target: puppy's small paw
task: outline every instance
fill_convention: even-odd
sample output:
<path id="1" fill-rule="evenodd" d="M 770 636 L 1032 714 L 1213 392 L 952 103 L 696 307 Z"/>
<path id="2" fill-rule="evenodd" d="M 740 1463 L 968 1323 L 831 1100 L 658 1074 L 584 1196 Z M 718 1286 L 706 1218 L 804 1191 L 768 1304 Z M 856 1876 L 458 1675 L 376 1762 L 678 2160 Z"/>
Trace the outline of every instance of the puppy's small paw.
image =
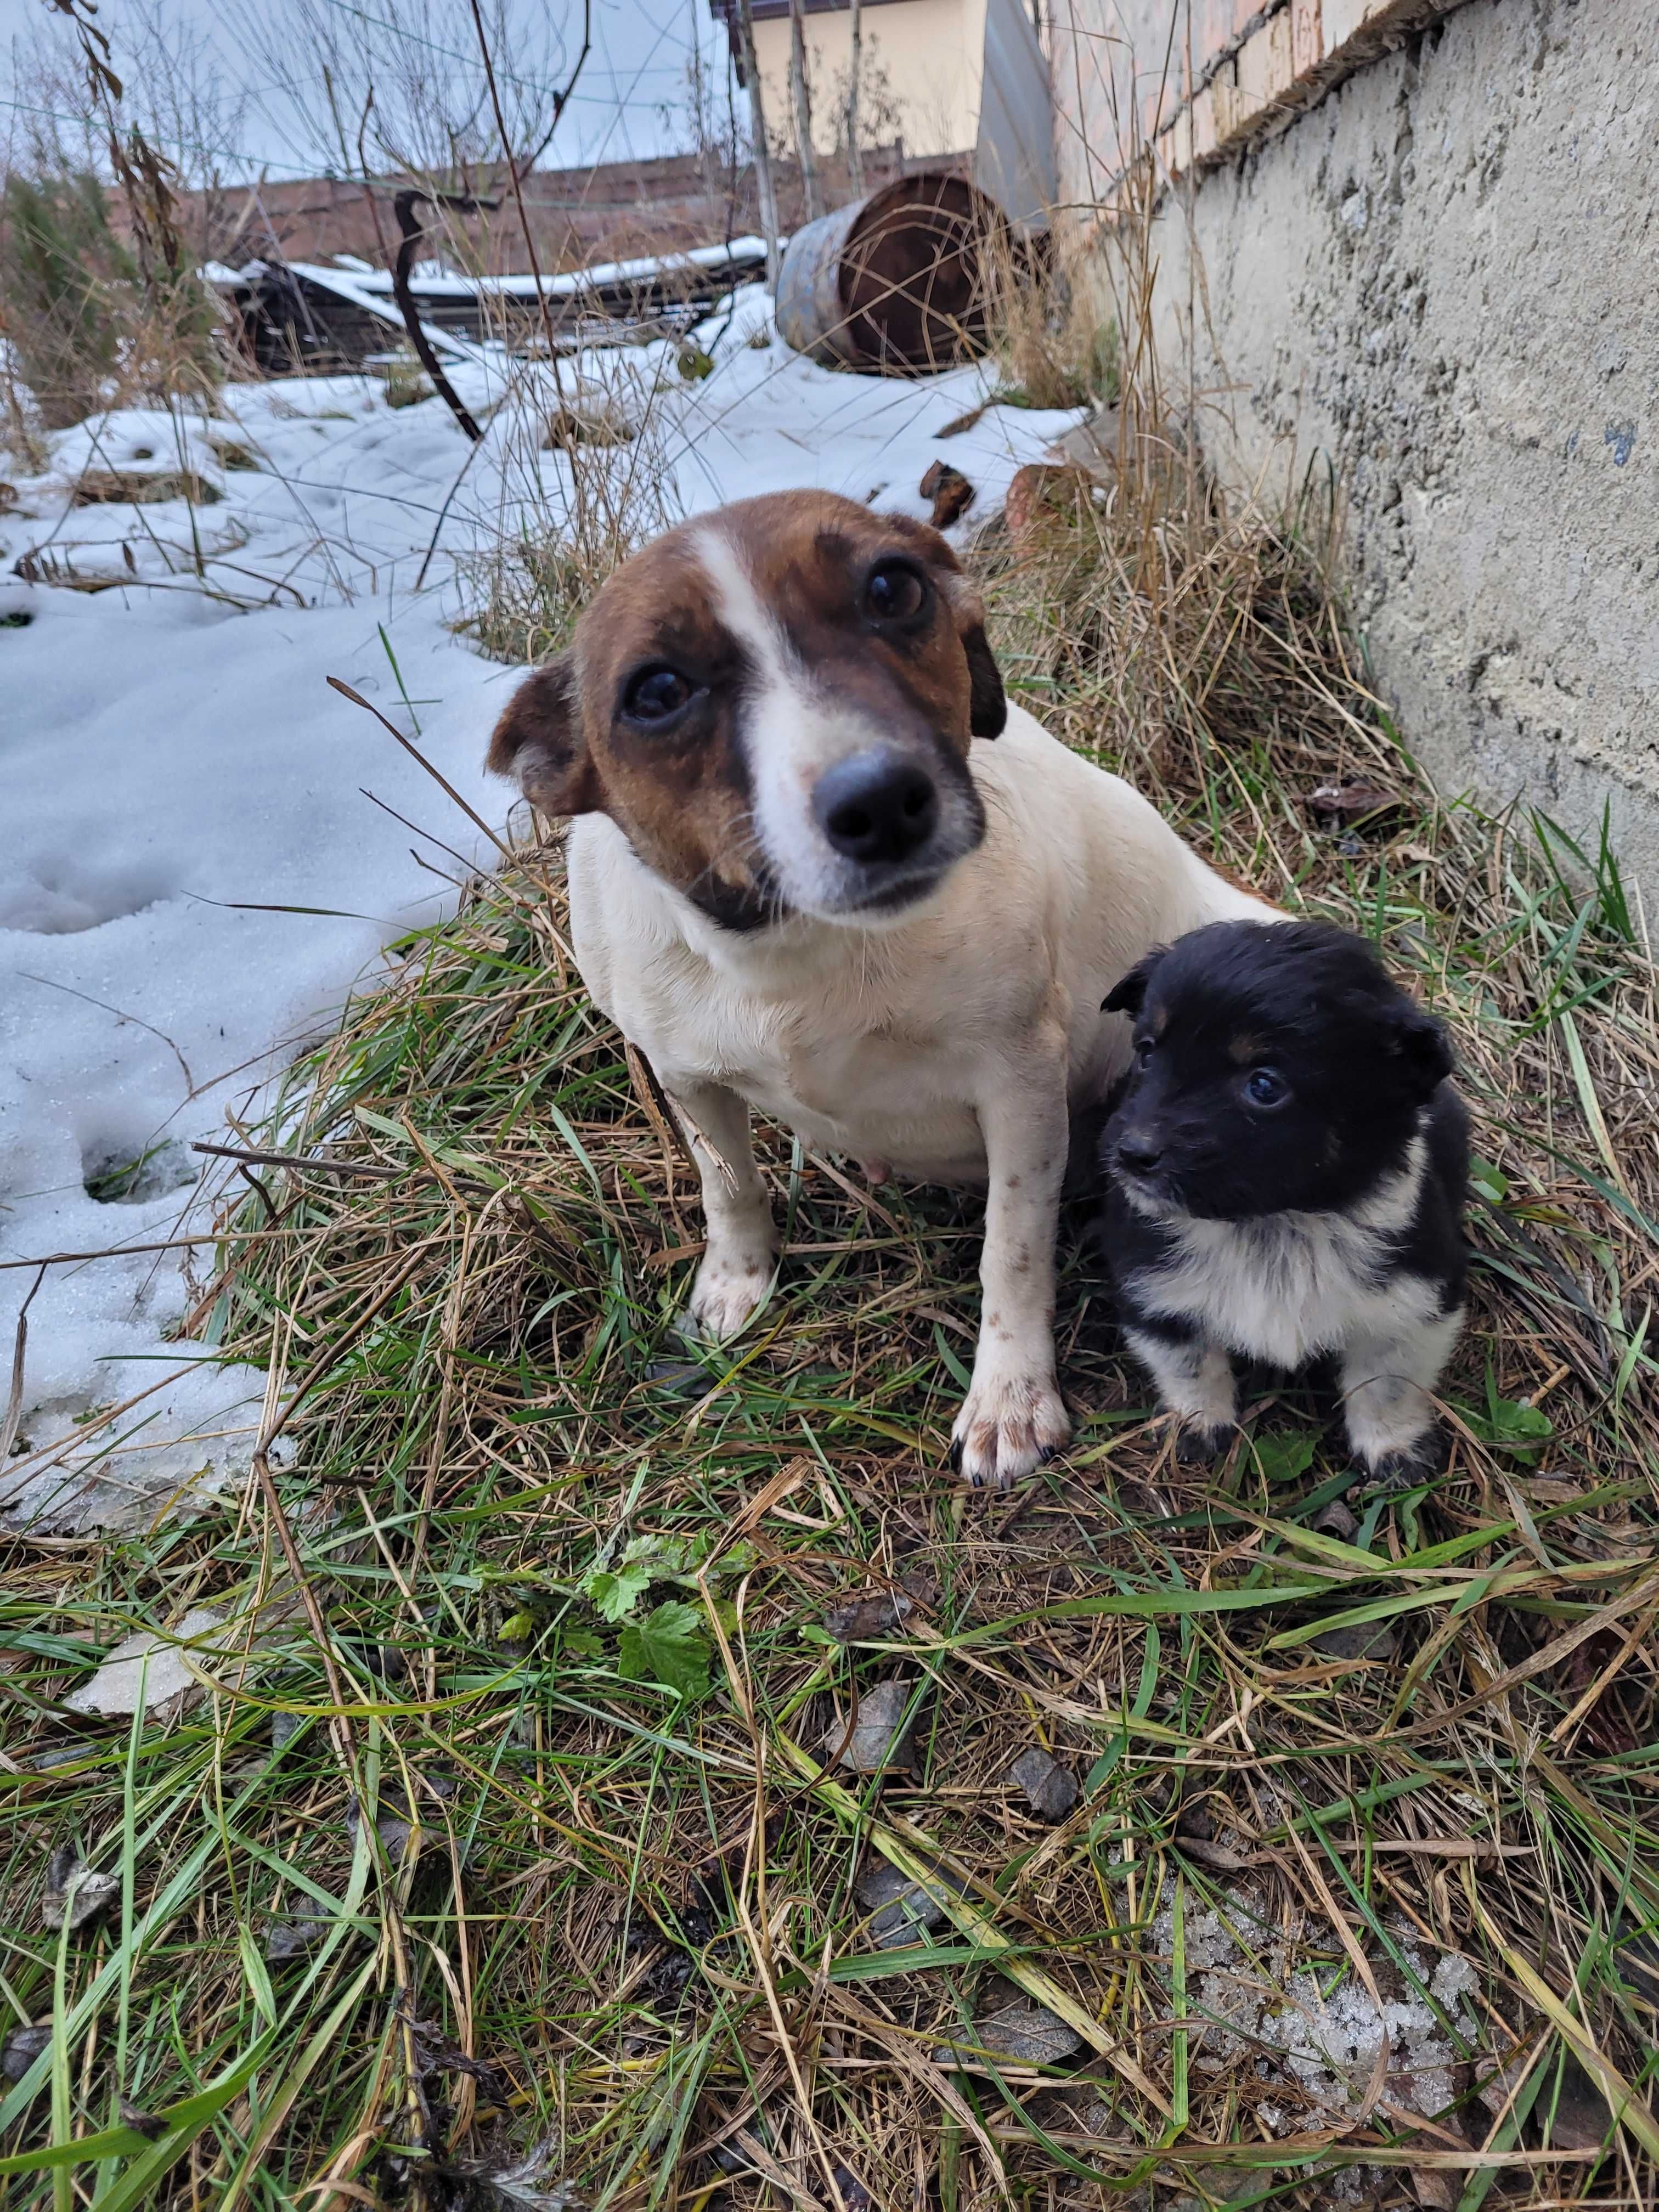
<path id="1" fill-rule="evenodd" d="M 975 1486 L 1005 1488 L 1053 1459 L 1070 1438 L 1071 1425 L 1052 1374 L 1012 1373 L 980 1378 L 977 1373 L 954 1427 L 950 1455 L 951 1468 Z"/>
<path id="2" fill-rule="evenodd" d="M 700 1267 L 681 1325 L 688 1334 L 708 1341 L 723 1342 L 738 1334 L 763 1301 L 775 1263 L 770 1250 L 709 1253 Z"/>
<path id="3" fill-rule="evenodd" d="M 1175 1458 L 1179 1464 L 1202 1468 L 1212 1466 L 1228 1449 L 1237 1431 L 1231 1424 L 1213 1426 L 1190 1422 L 1181 1425 L 1176 1435 Z"/>

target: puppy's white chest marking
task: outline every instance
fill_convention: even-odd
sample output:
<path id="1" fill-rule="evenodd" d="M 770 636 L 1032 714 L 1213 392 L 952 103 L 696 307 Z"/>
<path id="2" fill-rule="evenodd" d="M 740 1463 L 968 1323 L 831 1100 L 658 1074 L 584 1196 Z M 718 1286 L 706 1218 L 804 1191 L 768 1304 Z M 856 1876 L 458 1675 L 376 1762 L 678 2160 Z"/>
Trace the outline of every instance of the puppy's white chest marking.
<path id="1" fill-rule="evenodd" d="M 1430 1319 L 1437 1306 L 1434 1287 L 1419 1277 L 1393 1272 L 1391 1239 L 1410 1223 L 1424 1173 L 1423 1148 L 1419 1139 L 1406 1166 L 1351 1216 L 1289 1212 L 1243 1222 L 1183 1219 L 1167 1223 L 1176 1249 L 1157 1267 L 1141 1271 L 1133 1279 L 1133 1294 L 1150 1311 L 1199 1322 L 1207 1336 L 1240 1354 L 1288 1369 L 1361 1340 L 1393 1335 Z"/>

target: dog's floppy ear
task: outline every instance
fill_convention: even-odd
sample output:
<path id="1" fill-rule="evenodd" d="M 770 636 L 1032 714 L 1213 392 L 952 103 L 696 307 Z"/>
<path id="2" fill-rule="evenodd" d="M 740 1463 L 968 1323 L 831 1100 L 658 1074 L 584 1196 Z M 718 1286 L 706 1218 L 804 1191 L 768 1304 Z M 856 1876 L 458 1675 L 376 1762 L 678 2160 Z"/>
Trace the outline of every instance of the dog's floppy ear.
<path id="1" fill-rule="evenodd" d="M 1438 1020 L 1409 1000 L 1398 1011 L 1394 1026 L 1393 1048 L 1404 1069 L 1409 1087 L 1426 1101 L 1454 1069 L 1454 1057 L 1447 1034 Z"/>
<path id="2" fill-rule="evenodd" d="M 1146 991 L 1154 970 L 1164 957 L 1167 947 L 1155 947 L 1127 971 L 1102 1001 L 1101 1011 L 1104 1012 L 1122 1012 L 1133 1018 L 1138 1018 L 1143 1008 Z"/>
<path id="3" fill-rule="evenodd" d="M 545 815 L 572 815 L 596 810 L 600 804 L 598 786 L 581 734 L 577 680 L 573 655 L 566 652 L 538 668 L 517 688 L 492 732 L 486 765 L 491 772 L 516 780 L 523 793 Z"/>
<path id="4" fill-rule="evenodd" d="M 975 737 L 994 738 L 1002 732 L 1006 722 L 1006 699 L 1000 671 L 988 641 L 982 617 L 961 634 L 970 676 L 970 732 Z"/>

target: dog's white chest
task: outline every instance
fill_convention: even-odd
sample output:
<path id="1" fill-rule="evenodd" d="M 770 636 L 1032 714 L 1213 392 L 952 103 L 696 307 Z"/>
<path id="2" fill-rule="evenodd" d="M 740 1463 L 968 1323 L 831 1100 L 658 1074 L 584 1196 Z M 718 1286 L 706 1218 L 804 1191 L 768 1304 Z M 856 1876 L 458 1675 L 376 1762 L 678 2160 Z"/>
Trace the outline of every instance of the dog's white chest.
<path id="1" fill-rule="evenodd" d="M 1237 1353 L 1291 1370 L 1319 1355 L 1398 1328 L 1404 1309 L 1428 1286 L 1386 1272 L 1386 1256 L 1375 1226 L 1331 1215 L 1279 1215 L 1261 1222 L 1186 1221 L 1174 1226 L 1176 1249 L 1157 1267 L 1136 1275 L 1134 1293 L 1150 1310 L 1201 1322 L 1206 1335 Z"/>

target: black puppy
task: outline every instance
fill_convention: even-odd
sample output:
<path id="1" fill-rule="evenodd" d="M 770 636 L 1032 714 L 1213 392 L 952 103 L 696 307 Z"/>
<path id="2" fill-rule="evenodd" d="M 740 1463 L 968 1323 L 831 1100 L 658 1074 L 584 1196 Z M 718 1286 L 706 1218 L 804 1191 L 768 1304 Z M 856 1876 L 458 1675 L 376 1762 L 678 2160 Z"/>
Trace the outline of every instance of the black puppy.
<path id="1" fill-rule="evenodd" d="M 1435 1424 L 1431 1395 L 1462 1324 L 1467 1259 L 1461 1220 L 1468 1177 L 1468 1113 L 1448 1079 L 1452 1057 L 1441 1026 L 1391 981 L 1365 942 L 1321 923 L 1212 924 L 1146 957 L 1103 1002 L 1133 1018 L 1135 1062 L 1100 1141 L 1106 1184 L 1103 1241 L 1130 1345 L 1180 1423 L 1179 1455 L 1206 1461 L 1224 1445 L 1237 1418 L 1232 1353 L 1289 1370 L 1328 1352 L 1338 1356 L 1348 1437 L 1355 1455 L 1374 1477 L 1397 1480 L 1431 1464 Z"/>

